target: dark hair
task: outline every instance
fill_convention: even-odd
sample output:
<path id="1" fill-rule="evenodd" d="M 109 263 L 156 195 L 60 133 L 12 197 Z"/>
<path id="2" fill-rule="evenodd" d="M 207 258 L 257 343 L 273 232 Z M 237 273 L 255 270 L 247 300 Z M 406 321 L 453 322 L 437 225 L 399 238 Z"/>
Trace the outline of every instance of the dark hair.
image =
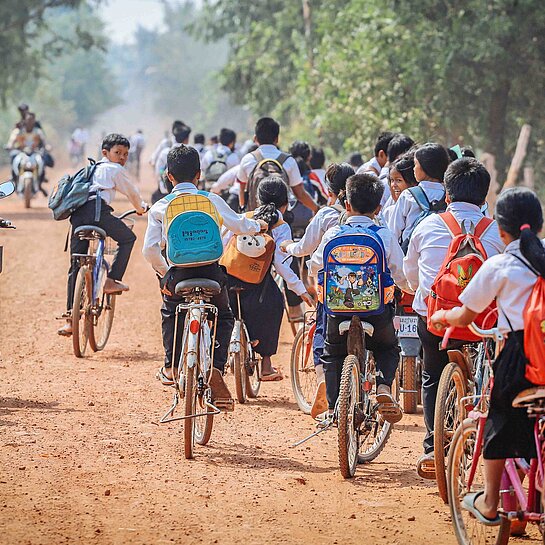
<path id="1" fill-rule="evenodd" d="M 194 143 L 196 144 L 200 144 L 204 145 L 205 143 L 205 135 L 202 133 L 196 133 L 194 136 Z"/>
<path id="2" fill-rule="evenodd" d="M 307 142 L 303 141 L 299 141 L 295 140 L 291 145 L 289 149 L 289 153 L 295 158 L 301 157 L 306 163 L 311 155 L 311 150 L 310 146 Z"/>
<path id="3" fill-rule="evenodd" d="M 378 135 L 374 150 L 375 156 L 377 156 L 381 150 L 385 152 L 383 153 L 387 153 L 389 142 L 394 138 L 395 134 L 387 131 L 388 132 L 383 132 Z"/>
<path id="4" fill-rule="evenodd" d="M 473 150 L 470 146 L 465 146 L 461 148 L 461 152 L 463 157 L 469 157 L 476 158 L 475 152 Z"/>
<path id="5" fill-rule="evenodd" d="M 354 174 L 348 178 L 346 182 L 346 199 L 350 204 L 354 212 L 362 214 L 368 214 L 374 212 L 380 204 L 384 191 L 384 186 L 377 176 L 371 173 Z"/>
<path id="6" fill-rule="evenodd" d="M 255 127 L 255 133 L 257 141 L 260 145 L 265 144 L 274 144 L 277 140 L 279 136 L 280 130 L 280 126 L 274 119 L 267 117 L 263 117 L 258 120 Z"/>
<path id="7" fill-rule="evenodd" d="M 277 210 L 288 203 L 288 190 L 284 181 L 279 176 L 269 176 L 262 180 L 258 187 L 258 198 L 260 205 L 254 213 L 254 219 L 262 219 L 267 222 L 270 228 L 279 221 L 279 211 Z"/>
<path id="8" fill-rule="evenodd" d="M 312 169 L 323 169 L 325 162 L 325 154 L 322 147 L 316 147 L 312 146 L 311 151 L 310 165 Z"/>
<path id="9" fill-rule="evenodd" d="M 451 148 L 446 148 L 448 154 L 451 161 L 454 161 L 458 159 L 458 154 Z"/>
<path id="10" fill-rule="evenodd" d="M 210 140 L 212 144 L 216 144 L 220 141 L 219 140 L 217 135 L 214 135 L 210 137 Z"/>
<path id="11" fill-rule="evenodd" d="M 172 124 L 171 131 L 173 132 L 178 128 L 186 125 L 183 121 L 179 120 L 175 120 Z"/>
<path id="12" fill-rule="evenodd" d="M 543 224 L 543 213 L 541 204 L 537 196 L 532 190 L 522 187 L 514 187 L 504 191 L 499 195 L 496 205 L 495 218 L 500 228 L 516 239 L 520 239 L 520 250 L 522 255 L 541 276 L 545 278 L 545 250 L 538 236 Z M 526 224 L 530 225 L 530 229 L 520 229 Z"/>
<path id="13" fill-rule="evenodd" d="M 175 128 L 173 125 L 173 129 L 172 132 L 175 138 L 176 142 L 180 144 L 187 140 L 191 132 L 191 128 L 188 126 L 184 124 L 180 125 L 177 125 Z"/>
<path id="14" fill-rule="evenodd" d="M 443 181 L 444 174 L 450 162 L 450 158 L 446 149 L 442 145 L 435 143 L 426 143 L 417 149 L 415 153 L 415 157 L 419 162 L 423 170 L 430 178 Z"/>
<path id="15" fill-rule="evenodd" d="M 299 171 L 302 176 L 310 172 L 310 168 L 307 163 L 302 157 L 296 155 L 295 160 L 299 169 Z"/>
<path id="16" fill-rule="evenodd" d="M 109 134 L 103 139 L 101 149 L 109 151 L 115 146 L 118 145 L 129 148 L 130 150 L 130 143 L 128 139 L 124 136 L 120 134 L 114 133 Z"/>
<path id="17" fill-rule="evenodd" d="M 390 166 L 388 171 L 396 170 L 401 176 L 405 182 L 410 186 L 416 186 L 418 182 L 415 177 L 414 172 L 414 158 L 416 149 L 411 149 L 403 154 L 394 161 Z"/>
<path id="18" fill-rule="evenodd" d="M 408 136 L 404 134 L 396 134 L 390 141 L 387 148 L 387 153 L 388 161 L 391 163 L 414 146 L 414 141 Z"/>
<path id="19" fill-rule="evenodd" d="M 220 143 L 225 146 L 228 146 L 234 143 L 236 140 L 237 135 L 236 134 L 233 130 L 226 128 L 222 128 L 220 132 L 219 139 Z"/>
<path id="20" fill-rule="evenodd" d="M 346 183 L 347 179 L 355 174 L 354 168 L 349 163 L 332 163 L 327 168 L 325 177 L 329 189 L 338 197 L 340 202 L 344 205 L 346 198 Z"/>
<path id="21" fill-rule="evenodd" d="M 465 157 L 452 162 L 448 167 L 444 176 L 445 189 L 449 196 L 452 202 L 465 202 L 480 206 L 485 202 L 490 184 L 490 175 L 484 166 L 480 162 L 473 158 L 465 158 Z"/>
<path id="22" fill-rule="evenodd" d="M 198 151 L 193 147 L 182 144 L 174 146 L 168 153 L 167 158 L 167 168 L 169 173 L 173 176 L 177 183 L 186 182 L 193 182 L 200 169 L 200 159 Z"/>
<path id="23" fill-rule="evenodd" d="M 360 167 L 364 162 L 361 153 L 357 152 L 355 152 L 350 155 L 347 162 L 352 166 L 356 168 L 356 169 Z"/>

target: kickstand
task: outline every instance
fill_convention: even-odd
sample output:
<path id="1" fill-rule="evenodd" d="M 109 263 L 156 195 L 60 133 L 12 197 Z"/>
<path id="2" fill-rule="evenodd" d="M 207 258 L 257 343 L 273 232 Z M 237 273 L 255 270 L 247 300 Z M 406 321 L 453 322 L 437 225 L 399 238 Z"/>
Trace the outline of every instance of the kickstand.
<path id="1" fill-rule="evenodd" d="M 308 436 L 292 445 L 291 444 L 291 448 L 294 448 L 299 446 L 316 436 L 330 429 L 334 425 L 334 421 L 332 418 L 329 422 L 325 423 L 324 423 L 323 427 L 320 427 L 319 429 Z"/>

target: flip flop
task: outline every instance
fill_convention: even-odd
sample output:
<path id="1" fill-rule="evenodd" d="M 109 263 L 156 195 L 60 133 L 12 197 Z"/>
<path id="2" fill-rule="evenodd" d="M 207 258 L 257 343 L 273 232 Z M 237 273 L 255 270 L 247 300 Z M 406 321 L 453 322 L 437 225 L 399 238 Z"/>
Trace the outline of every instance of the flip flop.
<path id="1" fill-rule="evenodd" d="M 325 381 L 321 381 L 318 385 L 315 395 L 310 414 L 312 418 L 316 419 L 319 415 L 327 411 L 328 405 L 326 394 L 326 386 Z"/>
<path id="2" fill-rule="evenodd" d="M 376 400 L 378 404 L 378 411 L 384 419 L 391 424 L 395 424 L 401 420 L 403 416 L 403 413 L 399 405 L 391 395 L 387 393 L 381 393 L 376 395 Z"/>
<path id="3" fill-rule="evenodd" d="M 478 521 L 484 525 L 489 526 L 497 526 L 501 524 L 501 518 L 498 514 L 493 520 L 485 516 L 479 511 L 475 505 L 475 501 L 480 495 L 484 494 L 484 491 L 477 492 L 466 494 L 462 500 L 462 507 L 471 513 Z"/>
<path id="4" fill-rule="evenodd" d="M 260 380 L 264 382 L 271 381 L 279 381 L 283 380 L 283 377 L 281 373 L 277 370 L 276 369 L 273 373 L 266 375 L 261 375 Z"/>
<path id="5" fill-rule="evenodd" d="M 173 386 L 175 383 L 173 379 L 169 378 L 165 375 L 164 369 L 166 368 L 162 367 L 157 371 L 156 378 L 160 381 L 163 386 Z"/>
<path id="6" fill-rule="evenodd" d="M 434 457 L 433 453 L 427 453 L 420 457 L 417 463 L 417 472 L 420 477 L 431 480 L 436 480 L 436 476 L 435 467 Z"/>

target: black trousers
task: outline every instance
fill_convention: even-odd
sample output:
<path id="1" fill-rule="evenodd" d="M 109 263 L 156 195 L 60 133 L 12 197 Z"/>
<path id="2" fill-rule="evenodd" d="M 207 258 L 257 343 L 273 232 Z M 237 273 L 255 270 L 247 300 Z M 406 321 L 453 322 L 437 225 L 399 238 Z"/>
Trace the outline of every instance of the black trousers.
<path id="1" fill-rule="evenodd" d="M 426 319 L 419 315 L 418 324 L 418 335 L 422 344 L 423 354 L 422 389 L 422 395 L 424 419 L 427 431 L 423 444 L 425 453 L 433 452 L 434 446 L 434 439 L 433 435 L 434 427 L 434 420 L 437 392 L 440 379 L 443 370 L 449 362 L 448 354 L 447 350 L 443 350 L 439 347 L 443 339 L 428 331 L 427 326 Z M 449 341 L 449 349 L 455 349 L 467 344 L 462 341 Z"/>
<path id="2" fill-rule="evenodd" d="M 126 270 L 134 244 L 136 240 L 136 236 L 126 224 L 112 214 L 113 209 L 102 200 L 99 220 L 95 222 L 96 200 L 91 200 L 72 213 L 70 220 L 73 230 L 82 225 L 95 225 L 103 229 L 118 245 L 118 249 L 114 257 L 108 277 L 114 280 L 121 281 Z M 88 252 L 89 240 L 82 240 L 72 235 L 70 246 L 71 263 L 68 275 L 67 300 L 67 311 L 72 309 L 75 284 L 79 268 L 79 260 L 71 257 L 75 253 L 84 254 Z"/>
<path id="3" fill-rule="evenodd" d="M 366 337 L 366 346 L 368 350 L 372 351 L 375 359 L 377 372 L 376 381 L 377 385 L 383 384 L 391 386 L 398 368 L 400 348 L 393 324 L 394 308 L 390 303 L 383 314 L 367 317 L 362 320 L 374 326 L 373 337 Z M 327 321 L 324 350 L 320 361 L 324 366 L 327 398 L 329 409 L 334 409 L 338 397 L 343 363 L 347 355 L 347 335 L 339 334 L 339 325 L 342 321 L 349 320 L 351 316 L 347 315 L 343 317 L 336 317 L 328 316 Z"/>
<path id="4" fill-rule="evenodd" d="M 291 290 L 287 287 L 287 283 L 283 280 L 283 284 L 286 297 L 287 303 L 289 307 L 295 307 L 301 304 L 303 300 Z M 301 278 L 300 259 L 295 257 L 294 256 L 291 263 L 290 268 L 294 271 L 298 278 Z"/>
<path id="5" fill-rule="evenodd" d="M 161 308 L 163 345 L 165 353 L 165 367 L 171 367 L 173 363 L 179 361 L 181 350 L 181 340 L 186 312 L 178 313 L 178 319 L 176 352 L 173 356 L 173 349 L 176 320 L 176 309 L 179 303 L 183 302 L 183 298 L 175 295 L 175 287 L 178 282 L 193 278 L 208 278 L 216 281 L 223 287 L 220 293 L 209 301 L 218 308 L 218 315 L 216 337 L 216 342 L 213 365 L 223 373 L 228 354 L 229 343 L 234 323 L 234 318 L 229 303 L 226 281 L 227 277 L 224 268 L 215 263 L 207 266 L 184 268 L 171 268 L 161 280 L 161 286 L 164 286 L 174 295 L 170 296 L 163 294 L 163 303 Z"/>

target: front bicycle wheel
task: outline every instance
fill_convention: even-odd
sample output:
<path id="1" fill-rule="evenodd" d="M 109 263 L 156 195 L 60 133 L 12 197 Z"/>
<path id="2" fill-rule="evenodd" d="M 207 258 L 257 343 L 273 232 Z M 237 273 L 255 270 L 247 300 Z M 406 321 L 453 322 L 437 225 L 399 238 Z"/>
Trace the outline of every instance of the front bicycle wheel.
<path id="1" fill-rule="evenodd" d="M 92 296 L 92 282 L 90 269 L 86 266 L 82 266 L 78 272 L 75 286 L 72 313 L 72 338 L 73 350 L 76 357 L 80 358 L 84 356 L 86 349 L 89 336 L 90 309 Z"/>
<path id="2" fill-rule="evenodd" d="M 101 289 L 95 302 L 90 319 L 89 336 L 89 344 L 94 352 L 99 351 L 104 349 L 109 338 L 114 318 L 116 298 L 115 294 L 104 294 L 102 289 Z M 103 278 L 106 278 L 107 271 L 104 265 L 103 272 Z"/>
<path id="3" fill-rule="evenodd" d="M 247 330 L 243 322 L 241 330 L 241 344 L 244 348 L 243 370 L 243 374 L 245 386 L 245 393 L 248 398 L 254 399 L 258 396 L 261 384 L 261 378 L 259 365 L 259 361 L 256 355 L 253 351 L 248 336 Z"/>
<path id="4" fill-rule="evenodd" d="M 476 422 L 472 419 L 466 419 L 457 429 L 452 439 L 448 460 L 448 502 L 450 507 L 452 522 L 459 545 L 507 545 L 510 535 L 510 521 L 503 518 L 499 526 L 486 526 L 478 522 L 467 510 L 462 507 L 462 500 L 466 494 L 479 491 L 484 489 L 483 461 L 482 454 L 479 458 L 473 480 L 470 487 L 468 481 L 474 458 L 478 430 Z"/>
<path id="5" fill-rule="evenodd" d="M 184 384 L 184 412 L 185 420 L 183 421 L 184 441 L 184 454 L 186 459 L 191 459 L 195 456 L 193 450 L 194 444 L 194 440 L 195 418 L 194 418 L 196 406 L 197 392 L 196 376 L 194 367 L 188 367 L 186 364 L 184 367 L 185 371 Z"/>
<path id="6" fill-rule="evenodd" d="M 238 402 L 242 404 L 246 402 L 246 389 L 245 366 L 247 347 L 243 340 L 244 335 L 241 327 L 241 337 L 239 351 L 233 354 L 233 369 L 235 381 L 235 389 Z"/>
<path id="7" fill-rule="evenodd" d="M 290 361 L 290 374 L 293 393 L 299 408 L 304 414 L 310 414 L 314 395 L 317 387 L 317 383 L 312 351 L 312 337 L 305 339 L 305 327 L 301 327 L 297 333 L 293 342 Z"/>
<path id="8" fill-rule="evenodd" d="M 358 457 L 360 415 L 361 411 L 360 406 L 360 383 L 359 362 L 356 356 L 352 355 L 348 355 L 344 361 L 342 371 L 338 402 L 338 446 L 339 464 L 341 473 L 344 478 L 350 478 L 354 476 L 356 469 Z"/>
<path id="9" fill-rule="evenodd" d="M 437 393 L 434 420 L 434 453 L 436 480 L 439 494 L 444 502 L 448 503 L 446 463 L 453 436 L 464 415 L 460 415 L 460 401 L 466 394 L 466 379 L 461 369 L 457 363 L 451 361 L 443 370 L 439 383 Z"/>
<path id="10" fill-rule="evenodd" d="M 403 412 L 407 414 L 413 414 L 417 412 L 418 390 L 417 365 L 416 357 L 412 356 L 402 356 L 401 367 L 402 370 L 401 377 L 403 387 L 402 398 L 402 404 Z"/>
<path id="11" fill-rule="evenodd" d="M 199 416 L 193 419 L 194 421 L 194 438 L 196 443 L 204 446 L 209 442 L 212 432 L 213 426 L 214 414 L 211 409 L 207 406 L 206 402 L 210 402 L 211 398 L 211 391 L 205 382 L 204 378 L 200 376 L 197 380 L 197 390 L 195 398 L 195 414 L 204 416 Z"/>

